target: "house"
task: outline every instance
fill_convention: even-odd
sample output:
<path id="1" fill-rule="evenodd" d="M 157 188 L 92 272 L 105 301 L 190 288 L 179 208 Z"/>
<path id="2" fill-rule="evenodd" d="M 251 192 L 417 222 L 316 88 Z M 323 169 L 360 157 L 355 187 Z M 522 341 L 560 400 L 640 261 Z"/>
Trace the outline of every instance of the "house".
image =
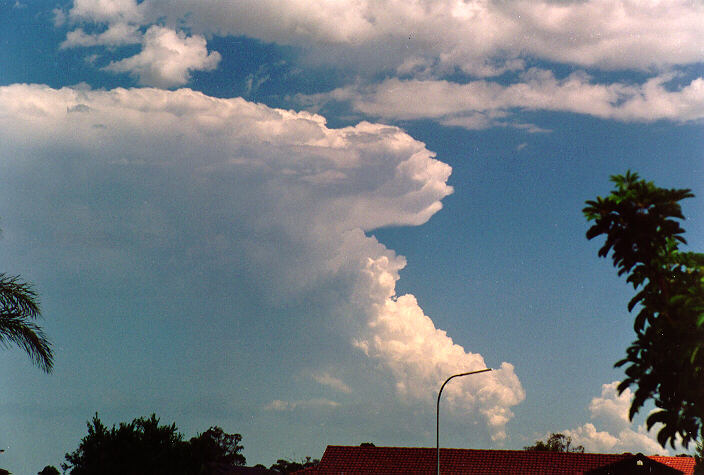
<path id="1" fill-rule="evenodd" d="M 629 453 L 620 454 L 567 453 L 513 450 L 441 449 L 441 473 L 446 474 L 519 474 L 534 475 L 591 474 L 599 475 L 614 474 L 693 474 L 695 462 L 692 457 L 674 457 L 634 455 Z M 352 446 L 328 446 L 319 464 L 298 473 L 305 475 L 324 474 L 429 474 L 436 473 L 437 456 L 435 448 Z"/>

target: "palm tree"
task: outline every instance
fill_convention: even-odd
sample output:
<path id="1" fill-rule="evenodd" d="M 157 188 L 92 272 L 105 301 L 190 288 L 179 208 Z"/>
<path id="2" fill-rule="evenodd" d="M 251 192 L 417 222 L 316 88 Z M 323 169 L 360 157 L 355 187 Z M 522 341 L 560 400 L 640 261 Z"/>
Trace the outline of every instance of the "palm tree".
<path id="1" fill-rule="evenodd" d="M 51 373 L 53 366 L 53 355 L 51 344 L 40 327 L 32 321 L 40 317 L 40 310 L 36 300 L 37 296 L 30 284 L 24 282 L 17 276 L 8 276 L 0 272 L 0 346 L 10 346 L 11 342 L 23 348 L 34 364 L 47 373 Z"/>

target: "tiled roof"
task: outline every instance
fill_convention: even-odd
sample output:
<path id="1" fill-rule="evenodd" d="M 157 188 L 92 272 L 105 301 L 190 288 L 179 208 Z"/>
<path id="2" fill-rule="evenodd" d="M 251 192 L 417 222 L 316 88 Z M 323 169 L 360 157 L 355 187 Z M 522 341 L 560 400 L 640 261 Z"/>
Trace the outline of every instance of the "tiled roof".
<path id="1" fill-rule="evenodd" d="M 538 474 L 543 475 L 578 474 L 634 457 L 630 454 L 594 454 L 546 452 L 506 450 L 441 449 L 441 472 L 445 474 Z M 312 470 L 305 472 L 311 474 L 430 474 L 436 472 L 436 448 L 380 447 L 328 446 L 319 464 Z M 693 474 L 694 461 L 692 458 L 672 457 L 649 457 L 654 461 L 670 466 L 688 474 Z"/>
<path id="2" fill-rule="evenodd" d="M 647 456 L 651 459 L 663 464 L 681 471 L 686 474 L 693 474 L 696 462 L 693 457 L 676 457 L 654 456 Z"/>

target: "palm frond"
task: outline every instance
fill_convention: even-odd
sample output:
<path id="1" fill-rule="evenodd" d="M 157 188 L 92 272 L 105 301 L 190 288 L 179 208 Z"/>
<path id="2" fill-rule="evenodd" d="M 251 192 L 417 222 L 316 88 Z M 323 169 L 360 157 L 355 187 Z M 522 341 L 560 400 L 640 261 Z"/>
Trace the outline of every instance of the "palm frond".
<path id="1" fill-rule="evenodd" d="M 8 347 L 12 343 L 16 344 L 28 354 L 33 363 L 44 371 L 50 373 L 53 368 L 53 354 L 50 342 L 40 327 L 31 321 L 39 318 L 41 314 L 37 299 L 37 295 L 30 284 L 23 281 L 17 276 L 9 276 L 0 272 L 0 346 Z"/>
<path id="2" fill-rule="evenodd" d="M 0 308 L 17 311 L 17 312 L 30 318 L 35 319 L 40 316 L 40 310 L 37 301 L 37 295 L 30 284 L 23 281 L 17 276 L 8 276 L 4 273 L 0 273 Z"/>
<path id="3" fill-rule="evenodd" d="M 10 343 L 14 343 L 25 351 L 29 356 L 33 363 L 49 374 L 53 368 L 53 352 L 51 348 L 51 344 L 41 328 L 32 322 L 28 321 L 26 317 L 15 312 L 4 309 L 0 309 L 0 346 L 9 347 Z"/>

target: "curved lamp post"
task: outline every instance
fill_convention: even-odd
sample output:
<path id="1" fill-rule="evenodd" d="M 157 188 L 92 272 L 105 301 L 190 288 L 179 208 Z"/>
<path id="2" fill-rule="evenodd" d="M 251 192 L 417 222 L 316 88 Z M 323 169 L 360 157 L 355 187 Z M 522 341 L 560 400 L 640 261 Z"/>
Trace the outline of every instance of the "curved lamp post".
<path id="1" fill-rule="evenodd" d="M 437 458 L 437 474 L 440 475 L 440 457 L 439 434 L 439 416 L 440 400 L 442 391 L 447 383 L 452 379 L 458 377 L 481 373 L 491 371 L 493 370 L 490 368 L 485 368 L 485 369 L 463 373 L 457 374 L 451 376 L 444 382 L 439 391 L 437 400 L 436 421 L 436 436 Z"/>

